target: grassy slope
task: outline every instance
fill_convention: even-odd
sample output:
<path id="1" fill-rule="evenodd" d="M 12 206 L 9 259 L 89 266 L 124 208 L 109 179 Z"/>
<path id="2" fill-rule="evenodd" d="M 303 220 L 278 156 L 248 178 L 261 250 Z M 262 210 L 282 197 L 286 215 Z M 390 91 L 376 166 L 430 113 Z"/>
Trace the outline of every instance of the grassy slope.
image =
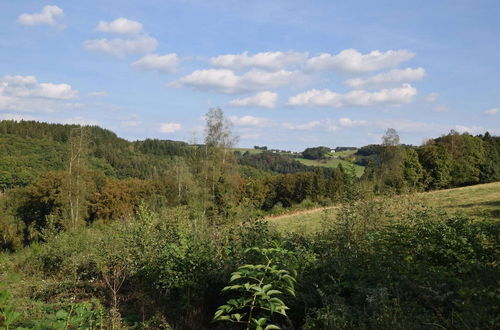
<path id="1" fill-rule="evenodd" d="M 492 183 L 459 188 L 415 194 L 415 200 L 423 204 L 436 209 L 442 209 L 451 214 L 463 214 L 471 217 L 475 219 L 488 219 L 494 221 L 500 221 L 500 182 Z M 338 208 L 332 208 L 328 209 L 316 209 L 308 211 L 274 217 L 267 218 L 268 221 L 279 229 L 294 232 L 314 232 L 321 229 L 321 220 L 325 218 L 325 213 L 329 215 L 334 215 Z"/>

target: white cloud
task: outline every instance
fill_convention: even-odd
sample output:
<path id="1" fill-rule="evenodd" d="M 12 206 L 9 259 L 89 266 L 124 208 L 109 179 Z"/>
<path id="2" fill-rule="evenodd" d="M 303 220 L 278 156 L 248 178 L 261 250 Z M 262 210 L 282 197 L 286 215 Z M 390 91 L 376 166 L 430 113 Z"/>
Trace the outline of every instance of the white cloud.
<path id="1" fill-rule="evenodd" d="M 64 12 L 60 7 L 56 6 L 46 5 L 40 13 L 29 14 L 25 13 L 21 14 L 18 18 L 18 22 L 24 25 L 28 26 L 41 25 L 46 24 L 44 25 L 59 26 L 56 20 L 56 19 L 64 16 Z M 64 27 L 61 24 L 60 27 Z"/>
<path id="2" fill-rule="evenodd" d="M 485 133 L 486 131 L 490 131 L 491 132 L 496 130 L 489 130 L 483 127 L 477 126 L 469 126 L 459 125 L 455 125 L 454 129 L 458 132 L 461 133 L 467 133 L 475 135 Z"/>
<path id="3" fill-rule="evenodd" d="M 483 112 L 484 114 L 489 115 L 495 115 L 500 112 L 500 109 L 498 108 L 493 108 L 488 110 L 487 110 Z"/>
<path id="4" fill-rule="evenodd" d="M 67 84 L 40 83 L 39 84 L 35 76 L 9 76 L 9 75 L 0 80 L 0 95 L 14 97 L 35 97 L 65 100 L 74 98 L 78 95 L 78 91 L 74 90 L 71 86 Z"/>
<path id="5" fill-rule="evenodd" d="M 397 67 L 401 63 L 407 61 L 415 56 L 415 54 L 406 50 L 391 50 L 384 52 L 382 52 L 375 50 L 367 54 L 363 54 L 354 49 L 346 49 L 335 55 L 327 53 L 320 54 L 319 56 L 313 57 L 307 60 L 306 67 L 307 70 L 316 71 L 336 71 L 348 73 L 366 73 L 384 69 Z"/>
<path id="6" fill-rule="evenodd" d="M 86 95 L 93 97 L 103 97 L 108 95 L 108 93 L 104 91 L 92 91 L 94 92 L 90 92 Z"/>
<path id="7" fill-rule="evenodd" d="M 65 119 L 61 122 L 64 124 L 71 124 L 85 126 L 95 126 L 99 125 L 99 122 L 94 120 L 85 119 L 85 118 L 79 116 L 75 116 L 75 117 Z"/>
<path id="8" fill-rule="evenodd" d="M 160 132 L 165 133 L 172 133 L 181 130 L 182 127 L 181 124 L 177 123 L 163 123 L 161 124 L 160 125 Z"/>
<path id="9" fill-rule="evenodd" d="M 321 90 L 314 89 L 301 93 L 289 98 L 288 104 L 294 106 L 337 107 L 335 108 L 346 107 L 366 107 L 382 105 L 397 105 L 410 102 L 417 94 L 417 90 L 409 84 L 404 84 L 400 87 L 391 89 L 385 89 L 375 92 L 370 92 L 363 90 L 357 90 L 349 92 L 345 94 L 341 94 L 333 92 L 327 89 Z"/>
<path id="10" fill-rule="evenodd" d="M 438 93 L 432 93 L 428 94 L 425 98 L 425 101 L 429 103 L 433 103 L 434 102 L 438 99 L 439 95 Z"/>
<path id="11" fill-rule="evenodd" d="M 0 113 L 0 120 L 12 120 L 16 121 L 27 120 L 36 120 L 36 118 L 30 115 L 19 114 L 5 113 Z"/>
<path id="12" fill-rule="evenodd" d="M 421 80 L 425 77 L 426 73 L 424 69 L 420 67 L 416 69 L 409 68 L 403 69 L 394 69 L 388 72 L 381 73 L 366 79 L 358 78 L 349 79 L 345 83 L 349 86 L 353 88 L 359 88 L 377 86 L 384 86 L 392 84 L 398 84 Z"/>
<path id="13" fill-rule="evenodd" d="M 84 48 L 89 51 L 108 54 L 118 57 L 123 57 L 129 54 L 144 54 L 149 53 L 155 50 L 158 44 L 157 40 L 153 37 L 144 35 L 131 39 L 111 39 L 102 38 L 104 39 L 86 40 L 83 44 Z"/>
<path id="14" fill-rule="evenodd" d="M 141 33 L 143 29 L 143 25 L 139 22 L 127 19 L 122 17 L 115 20 L 111 22 L 101 21 L 97 24 L 96 31 L 109 33 L 124 34 L 136 34 Z"/>
<path id="15" fill-rule="evenodd" d="M 234 116 L 230 116 L 229 119 L 233 124 L 237 126 L 258 127 L 269 127 L 273 125 L 272 121 L 266 118 L 247 115 L 245 116 L 240 116 L 242 117 Z"/>
<path id="16" fill-rule="evenodd" d="M 349 118 L 340 118 L 339 120 L 339 124 L 344 127 L 365 126 L 369 123 L 365 120 L 353 120 Z"/>
<path id="17" fill-rule="evenodd" d="M 286 122 L 281 125 L 284 128 L 290 130 L 308 130 L 312 129 L 321 125 L 321 122 L 319 121 L 311 121 L 306 123 L 300 124 L 295 124 Z"/>
<path id="18" fill-rule="evenodd" d="M 174 53 L 168 54 L 163 55 L 153 54 L 145 55 L 144 57 L 133 63 L 133 66 L 138 69 L 146 71 L 152 71 L 156 70 L 162 73 L 171 73 L 176 71 L 178 67 L 179 61 L 178 56 Z"/>
<path id="19" fill-rule="evenodd" d="M 71 99 L 77 97 L 78 91 L 72 89 L 71 85 L 65 84 L 41 83 L 37 87 L 34 91 L 33 97 L 34 96 L 52 99 Z"/>
<path id="20" fill-rule="evenodd" d="M 386 129 L 391 127 L 395 129 L 399 132 L 418 133 L 436 133 L 434 134 L 442 133 L 446 128 L 440 125 L 428 123 L 409 120 L 403 119 L 384 119 L 373 122 L 373 125 L 381 128 L 382 129 Z"/>
<path id="21" fill-rule="evenodd" d="M 293 83 L 304 81 L 305 77 L 298 71 L 290 71 L 282 70 L 274 72 L 270 72 L 257 70 L 252 70 L 242 75 L 236 75 L 233 71 L 225 69 L 210 69 L 206 70 L 197 70 L 186 76 L 182 77 L 177 81 L 168 85 L 175 87 L 185 86 L 204 91 L 217 92 L 228 94 L 233 94 L 251 92 L 275 88 Z"/>
<path id="22" fill-rule="evenodd" d="M 328 118 L 328 119 L 325 120 L 325 127 L 327 131 L 332 132 L 337 131 L 339 128 L 335 123 L 334 121 Z"/>
<path id="23" fill-rule="evenodd" d="M 73 89 L 69 84 L 39 83 L 35 76 L 23 76 L 17 75 L 15 76 L 6 76 L 0 79 L 0 109 L 35 112 L 40 111 L 53 111 L 58 106 L 57 101 L 73 99 L 77 97 L 78 91 Z M 63 104 L 66 106 L 71 106 L 71 104 Z"/>
<path id="24" fill-rule="evenodd" d="M 247 50 L 241 54 L 228 54 L 215 57 L 210 59 L 210 63 L 214 66 L 220 68 L 224 68 L 239 71 L 251 68 L 256 68 L 266 70 L 275 71 L 284 69 L 289 66 L 299 65 L 304 63 L 308 57 L 308 53 L 302 53 L 290 51 L 286 52 L 282 52 L 278 51 L 274 52 L 264 52 L 249 56 Z"/>
<path id="25" fill-rule="evenodd" d="M 231 106 L 244 107 L 251 106 L 267 108 L 275 108 L 278 97 L 278 94 L 269 91 L 265 91 L 256 94 L 256 95 L 250 97 L 234 99 L 235 100 L 230 101 L 229 105 Z"/>
<path id="26" fill-rule="evenodd" d="M 3 78 L 3 81 L 12 86 L 24 86 L 33 85 L 37 84 L 37 80 L 36 77 L 32 76 L 24 76 L 18 75 L 12 76 L 8 75 Z"/>

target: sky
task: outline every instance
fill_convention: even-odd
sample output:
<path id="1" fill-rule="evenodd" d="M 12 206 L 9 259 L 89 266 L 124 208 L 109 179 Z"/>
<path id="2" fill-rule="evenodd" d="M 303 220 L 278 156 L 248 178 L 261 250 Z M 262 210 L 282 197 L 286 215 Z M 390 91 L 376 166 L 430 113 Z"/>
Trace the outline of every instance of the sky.
<path id="1" fill-rule="evenodd" d="M 391 1 L 273 0 L 238 1 L 234 0 L 154 0 L 124 1 L 112 0 L 60 1 L 0 0 L 0 119 L 28 120 L 95 125 L 109 129 L 129 140 L 153 138 L 199 142 L 203 140 L 204 116 L 210 108 L 221 107 L 242 147 L 265 146 L 278 149 L 299 151 L 312 146 L 360 146 L 380 142 L 387 128 L 397 129 L 402 143 L 419 145 L 429 138 L 437 137 L 450 131 L 500 134 L 500 1 L 464 0 Z"/>

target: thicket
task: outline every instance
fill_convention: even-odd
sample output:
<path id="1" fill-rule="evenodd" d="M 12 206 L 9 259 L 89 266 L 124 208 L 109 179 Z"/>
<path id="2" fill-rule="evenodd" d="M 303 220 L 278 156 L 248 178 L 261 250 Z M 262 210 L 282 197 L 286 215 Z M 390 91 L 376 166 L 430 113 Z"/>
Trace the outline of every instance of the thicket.
<path id="1" fill-rule="evenodd" d="M 21 314 L 10 326 L 35 327 L 40 324 L 53 324 L 57 315 L 71 319 L 67 313 L 79 306 L 88 306 L 84 322 L 102 323 L 105 327 L 128 328 L 240 329 L 237 324 L 213 322 L 213 317 L 220 306 L 232 304 L 231 299 L 246 299 L 246 295 L 233 290 L 222 290 L 237 273 L 245 282 L 241 267 L 276 264 L 275 271 L 294 275 L 294 295 L 281 295 L 277 311 L 286 311 L 266 317 L 271 323 L 283 328 L 324 329 L 394 328 L 398 329 L 469 328 L 493 329 L 499 326 L 497 293 L 499 230 L 498 223 L 474 222 L 466 218 L 436 213 L 420 205 L 415 200 L 399 197 L 394 200 L 363 200 L 346 203 L 336 220 L 325 215 L 322 232 L 311 236 L 278 233 L 259 220 L 238 226 L 222 225 L 215 226 L 190 219 L 187 209 L 178 208 L 162 215 L 152 213 L 143 207 L 134 219 L 65 232 L 46 232 L 47 243 L 36 243 L 13 256 L 2 255 L 2 275 L 10 293 L 10 299 L 2 301 L 1 309 Z M 286 251 L 274 255 L 272 263 L 263 262 L 261 253 L 249 253 L 248 249 L 260 251 Z"/>

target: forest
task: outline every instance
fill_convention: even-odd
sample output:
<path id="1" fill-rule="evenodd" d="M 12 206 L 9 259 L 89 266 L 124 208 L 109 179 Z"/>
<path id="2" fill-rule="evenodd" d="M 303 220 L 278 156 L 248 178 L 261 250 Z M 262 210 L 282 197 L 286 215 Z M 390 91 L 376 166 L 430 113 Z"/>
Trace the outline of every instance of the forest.
<path id="1" fill-rule="evenodd" d="M 221 108 L 207 111 L 204 144 L 152 139 L 130 142 L 99 126 L 60 125 L 33 121 L 0 120 L 0 329 L 75 329 L 79 328 L 144 329 L 491 329 L 499 328 L 498 253 L 500 226 L 497 218 L 485 217 L 478 219 L 431 208 L 412 199 L 415 193 L 475 185 L 500 181 L 500 138 L 486 133 L 477 136 L 452 131 L 418 146 L 401 144 L 396 129 L 388 129 L 380 144 L 367 145 L 356 150 L 353 163 L 366 167 L 359 178 L 352 167 L 339 165 L 335 168 L 303 165 L 294 155 L 272 152 L 261 146 L 255 154 L 234 149 L 237 140 Z M 278 231 L 263 218 L 293 210 L 338 205 L 340 212 L 335 218 L 325 215 L 321 232 L 311 234 Z M 324 146 L 304 149 L 303 158 L 321 159 L 332 150 Z"/>

